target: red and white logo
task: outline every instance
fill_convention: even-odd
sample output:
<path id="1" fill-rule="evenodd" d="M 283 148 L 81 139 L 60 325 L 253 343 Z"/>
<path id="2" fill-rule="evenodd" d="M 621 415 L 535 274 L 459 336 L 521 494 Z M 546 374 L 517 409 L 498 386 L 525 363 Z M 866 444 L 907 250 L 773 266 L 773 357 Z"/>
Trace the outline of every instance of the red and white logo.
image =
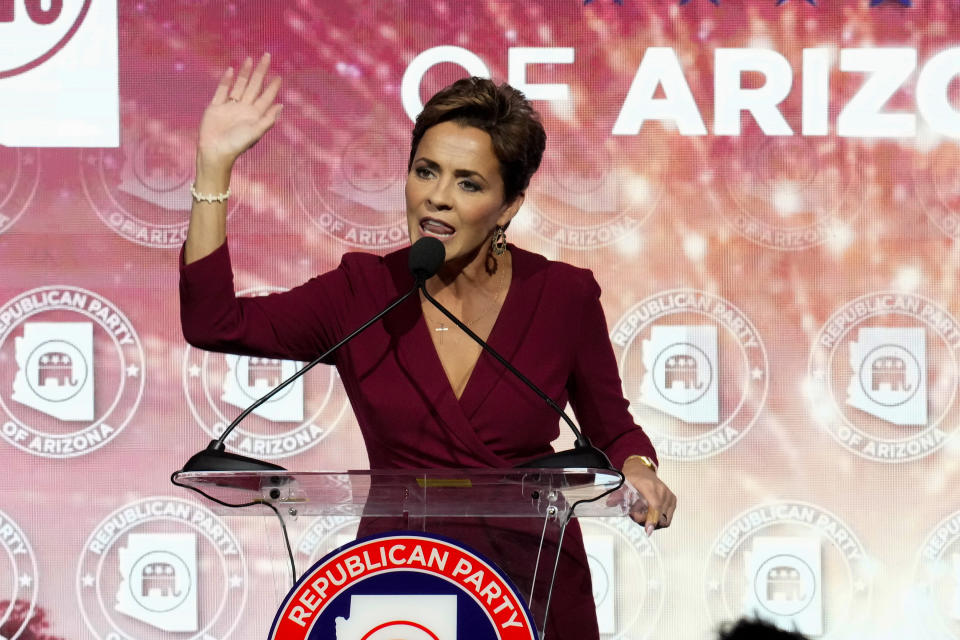
<path id="1" fill-rule="evenodd" d="M 391 533 L 358 540 L 333 551 L 307 571 L 287 597 L 276 616 L 269 638 L 273 640 L 319 639 L 354 640 L 454 640 L 460 638 L 502 640 L 536 640 L 538 634 L 523 600 L 514 586 L 499 569 L 474 551 L 448 538 L 422 533 Z"/>
<path id="2" fill-rule="evenodd" d="M 116 147 L 119 142 L 119 116 L 117 7 L 115 2 L 84 0 L 0 0 L 0 91 L 4 97 L 0 107 L 0 144 L 12 147 Z"/>

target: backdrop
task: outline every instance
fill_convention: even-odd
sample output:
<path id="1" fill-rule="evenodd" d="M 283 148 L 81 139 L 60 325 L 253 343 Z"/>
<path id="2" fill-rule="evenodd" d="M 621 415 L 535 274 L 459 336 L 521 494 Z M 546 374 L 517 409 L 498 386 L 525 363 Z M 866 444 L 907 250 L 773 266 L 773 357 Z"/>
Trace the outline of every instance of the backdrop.
<path id="1" fill-rule="evenodd" d="M 680 498 L 674 525 L 649 539 L 628 522 L 585 523 L 604 638 L 709 638 L 719 623 L 752 612 L 818 638 L 960 638 L 960 502 L 957 490 L 960 221 L 960 6 L 952 0 L 683 0 L 398 1 L 0 0 L 0 268 L 0 634 L 8 638 L 264 638 L 288 581 L 274 520 L 215 516 L 201 501 L 169 484 L 168 476 L 246 405 L 300 365 L 203 353 L 185 345 L 178 320 L 177 257 L 188 219 L 197 122 L 224 68 L 268 50 L 284 82 L 280 122 L 236 167 L 228 225 L 238 289 L 251 296 L 284 289 L 337 265 L 344 251 L 385 253 L 406 243 L 402 191 L 412 117 L 431 93 L 467 72 L 512 81 L 532 98 L 548 129 L 548 151 L 509 236 L 520 247 L 594 270 L 632 412 L 657 444 L 662 476 Z M 367 463 L 355 421 L 334 372 L 320 368 L 244 422 L 231 447 L 297 470 L 364 468 Z M 300 521 L 293 540 L 301 570 L 352 534 L 353 521 Z"/>

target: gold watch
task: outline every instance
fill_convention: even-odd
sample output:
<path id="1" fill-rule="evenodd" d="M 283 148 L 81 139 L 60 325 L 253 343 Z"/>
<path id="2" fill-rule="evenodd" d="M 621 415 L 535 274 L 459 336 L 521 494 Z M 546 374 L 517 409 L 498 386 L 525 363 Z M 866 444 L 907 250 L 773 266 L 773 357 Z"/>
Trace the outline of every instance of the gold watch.
<path id="1" fill-rule="evenodd" d="M 658 468 L 657 465 L 652 458 L 644 455 L 632 455 L 626 458 L 625 462 L 631 460 L 636 459 L 656 473 Z"/>

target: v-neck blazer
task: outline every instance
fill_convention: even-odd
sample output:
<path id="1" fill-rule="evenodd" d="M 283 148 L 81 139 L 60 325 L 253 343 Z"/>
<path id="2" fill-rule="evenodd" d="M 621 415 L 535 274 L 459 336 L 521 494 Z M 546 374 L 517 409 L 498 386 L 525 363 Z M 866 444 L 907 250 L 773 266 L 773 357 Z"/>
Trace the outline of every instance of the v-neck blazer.
<path id="1" fill-rule="evenodd" d="M 485 352 L 481 354 L 459 400 L 446 376 L 424 320 L 418 296 L 414 295 L 331 357 L 360 424 L 371 468 L 509 467 L 550 452 L 550 443 L 560 434 L 558 417 L 543 401 Z M 590 272 L 510 246 L 514 265 L 510 287 L 487 342 L 562 407 L 569 401 L 582 429 L 619 469 L 628 454 L 656 456 L 649 438 L 634 422 L 625 399 L 600 300 L 600 288 Z M 338 267 L 286 292 L 261 297 L 239 298 L 235 295 L 228 247 L 226 243 L 207 256 L 181 268 L 180 290 L 182 330 L 188 343 L 205 350 L 306 361 L 310 361 L 414 286 L 407 267 L 409 247 L 382 257 L 363 253 L 346 253 Z"/>

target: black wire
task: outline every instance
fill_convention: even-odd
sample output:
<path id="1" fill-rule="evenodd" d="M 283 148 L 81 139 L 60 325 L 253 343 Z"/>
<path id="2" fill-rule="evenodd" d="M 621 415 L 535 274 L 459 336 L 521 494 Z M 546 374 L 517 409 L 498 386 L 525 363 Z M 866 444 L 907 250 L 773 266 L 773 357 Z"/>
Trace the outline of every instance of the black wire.
<path id="1" fill-rule="evenodd" d="M 250 502 L 239 504 L 231 504 L 214 497 L 195 487 L 185 484 L 179 482 L 176 478 L 180 471 L 175 471 L 171 476 L 171 483 L 176 486 L 196 492 L 205 498 L 223 506 L 231 508 L 242 508 L 259 505 L 268 507 L 275 513 L 280 523 L 287 552 L 290 563 L 292 575 L 292 583 L 295 587 L 297 579 L 297 573 L 294 557 L 290 543 L 288 531 L 286 527 L 285 522 L 275 505 L 262 499 L 258 499 Z"/>

